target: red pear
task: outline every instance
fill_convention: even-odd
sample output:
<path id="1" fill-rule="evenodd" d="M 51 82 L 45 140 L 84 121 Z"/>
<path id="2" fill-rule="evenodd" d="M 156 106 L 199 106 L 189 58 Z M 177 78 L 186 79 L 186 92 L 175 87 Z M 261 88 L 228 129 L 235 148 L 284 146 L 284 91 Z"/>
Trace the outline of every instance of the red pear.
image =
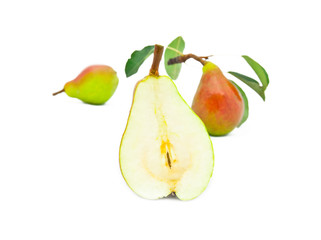
<path id="1" fill-rule="evenodd" d="M 225 135 L 232 131 L 241 121 L 244 111 L 244 103 L 241 94 L 232 82 L 227 79 L 216 65 L 210 62 L 206 62 L 203 67 L 203 74 L 201 79 L 192 104 L 192 108 L 197 115 L 202 119 L 210 135 L 217 136 Z"/>

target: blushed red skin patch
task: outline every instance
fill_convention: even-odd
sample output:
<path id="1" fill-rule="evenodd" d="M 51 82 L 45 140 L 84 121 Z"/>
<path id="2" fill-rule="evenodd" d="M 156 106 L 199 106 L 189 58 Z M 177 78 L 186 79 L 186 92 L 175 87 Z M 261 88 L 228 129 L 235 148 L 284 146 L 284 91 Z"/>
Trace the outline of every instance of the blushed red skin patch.
<path id="1" fill-rule="evenodd" d="M 244 105 L 242 97 L 235 86 L 227 79 L 225 77 L 219 68 L 215 68 L 204 73 L 199 85 L 193 101 L 192 108 L 197 115 L 202 119 L 210 135 L 224 135 L 230 132 L 238 125 L 242 118 L 244 110 Z"/>
<path id="2" fill-rule="evenodd" d="M 86 81 L 87 76 L 93 73 L 97 74 L 101 73 L 102 74 L 106 72 L 114 72 L 114 71 L 111 67 L 104 65 L 93 65 L 86 68 L 73 80 L 72 79 L 73 84 L 78 85 L 82 83 L 84 81 Z"/>

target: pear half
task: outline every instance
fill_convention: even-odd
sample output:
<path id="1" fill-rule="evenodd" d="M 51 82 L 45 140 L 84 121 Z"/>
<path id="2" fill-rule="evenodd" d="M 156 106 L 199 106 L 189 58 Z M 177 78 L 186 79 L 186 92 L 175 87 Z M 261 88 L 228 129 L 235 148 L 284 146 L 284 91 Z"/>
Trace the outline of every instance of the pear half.
<path id="1" fill-rule="evenodd" d="M 134 93 L 133 101 L 125 131 L 122 138 L 120 149 L 120 164 L 122 175 L 129 186 L 135 193 L 144 198 L 151 199 L 156 199 L 168 196 L 170 193 L 175 193 L 178 198 L 182 200 L 189 200 L 197 197 L 205 190 L 212 175 L 214 164 L 214 154 L 211 140 L 203 123 L 200 119 L 190 108 L 181 96 L 172 80 L 166 76 L 151 76 L 151 75 L 137 83 Z"/>

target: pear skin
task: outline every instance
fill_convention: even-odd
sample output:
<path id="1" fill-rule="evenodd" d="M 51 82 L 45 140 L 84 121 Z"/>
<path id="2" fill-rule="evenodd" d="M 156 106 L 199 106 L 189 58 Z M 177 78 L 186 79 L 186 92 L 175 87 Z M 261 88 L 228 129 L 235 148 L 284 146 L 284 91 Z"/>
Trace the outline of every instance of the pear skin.
<path id="1" fill-rule="evenodd" d="M 203 68 L 203 74 L 193 100 L 192 107 L 194 111 L 203 121 L 210 135 L 217 136 L 225 135 L 232 131 L 241 121 L 244 111 L 244 103 L 241 95 L 235 86 L 225 77 L 220 69 L 214 64 L 210 62 L 206 62 Z"/>

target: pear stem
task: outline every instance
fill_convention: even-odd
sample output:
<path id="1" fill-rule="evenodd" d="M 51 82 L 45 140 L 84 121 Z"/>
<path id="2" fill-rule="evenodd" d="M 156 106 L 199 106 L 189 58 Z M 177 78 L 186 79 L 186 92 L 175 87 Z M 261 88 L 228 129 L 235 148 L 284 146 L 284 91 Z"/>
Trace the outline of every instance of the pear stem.
<path id="1" fill-rule="evenodd" d="M 154 50 L 154 56 L 152 65 L 150 71 L 149 75 L 159 76 L 159 72 L 158 72 L 160 61 L 161 61 L 164 48 L 163 46 L 156 44 Z"/>
<path id="2" fill-rule="evenodd" d="M 63 92 L 64 92 L 64 89 L 61 90 L 52 94 L 54 96 Z"/>
<path id="3" fill-rule="evenodd" d="M 176 64 L 178 63 L 182 63 L 191 58 L 195 59 L 195 60 L 200 62 L 203 66 L 204 65 L 208 62 L 203 59 L 207 59 L 212 56 L 211 55 L 209 56 L 197 56 L 193 54 L 188 54 L 180 56 L 170 59 L 167 64 L 170 65 Z"/>

